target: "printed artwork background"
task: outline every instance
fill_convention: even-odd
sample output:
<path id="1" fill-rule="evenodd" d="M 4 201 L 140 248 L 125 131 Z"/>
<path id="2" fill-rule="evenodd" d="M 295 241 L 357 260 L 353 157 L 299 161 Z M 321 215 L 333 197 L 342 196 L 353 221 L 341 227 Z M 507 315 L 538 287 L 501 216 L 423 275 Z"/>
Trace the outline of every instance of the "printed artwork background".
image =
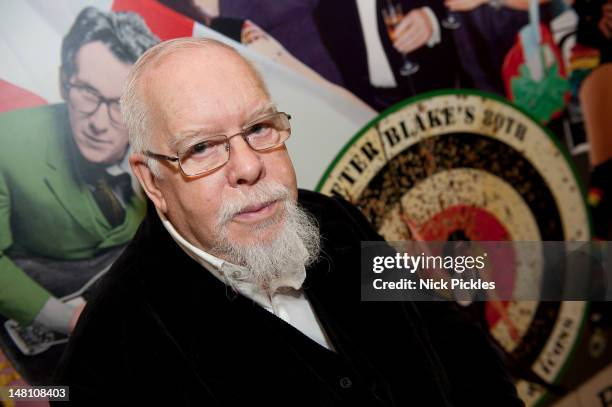
<path id="1" fill-rule="evenodd" d="M 423 44 L 405 56 L 420 67 L 412 76 L 400 75 L 405 58 L 392 45 L 381 11 L 390 1 L 333 0 L 215 0 L 65 0 L 50 2 L 44 0 L 4 1 L 0 15 L 0 137 L 0 152 L 8 150 L 18 137 L 6 124 L 11 116 L 22 122 L 35 117 L 35 109 L 65 104 L 60 84 L 61 44 L 79 12 L 89 6 L 107 12 L 131 11 L 141 16 L 148 27 L 160 40 L 189 36 L 216 38 L 235 47 L 258 67 L 280 109 L 291 113 L 293 133 L 287 144 L 297 171 L 299 187 L 313 189 L 337 154 L 358 131 L 385 109 L 408 98 L 433 90 L 471 88 L 502 96 L 528 111 L 550 130 L 567 147 L 584 185 L 589 183 L 589 149 L 578 96 L 580 75 L 585 76 L 594 65 L 592 50 L 575 51 L 578 14 L 559 0 L 531 8 L 531 12 L 481 3 L 474 9 L 450 13 L 459 23 L 459 28 L 449 29 L 443 25 L 449 18 L 449 11 L 442 1 L 401 0 L 402 11 L 419 17 L 419 23 L 433 25 L 438 38 L 430 44 Z M 572 360 L 565 372 L 570 388 L 547 388 L 549 398 L 535 401 L 546 404 L 564 397 L 565 405 L 578 405 L 572 388 L 590 389 L 589 397 L 604 406 L 612 381 L 609 368 L 594 376 L 604 363 L 599 358 L 594 364 L 586 352 L 578 353 L 583 360 Z M 24 383 L 15 360 L 13 349 L 0 357 L 0 385 Z M 591 340 L 608 347 L 611 331 L 601 324 L 581 332 L 584 339 L 580 346 L 588 348 Z M 11 207 L 0 205 L 1 223 L 11 230 L 32 228 L 39 219 L 17 222 L 11 215 Z M 42 379 L 49 375 L 61 349 L 61 343 L 36 356 L 54 353 L 34 376 Z M 50 229 L 43 239 L 62 242 L 62 231 Z M 611 317 L 606 307 L 594 304 L 599 316 L 607 322 Z M 3 302 L 3 293 L 11 287 L 0 287 L 0 313 L 12 306 Z M 25 153 L 15 161 L 26 167 L 33 158 Z M 81 294 L 64 300 L 78 302 Z M 10 246 L 0 256 L 11 256 Z M 588 384 L 591 377 L 596 378 L 597 386 Z M 28 332 L 39 338 L 46 333 Z M 50 335 L 61 342 L 66 337 Z M 4 267 L 0 261 L 0 283 Z M 105 248 L 120 247 L 123 242 Z M 0 329 L 5 334 L 4 322 Z"/>

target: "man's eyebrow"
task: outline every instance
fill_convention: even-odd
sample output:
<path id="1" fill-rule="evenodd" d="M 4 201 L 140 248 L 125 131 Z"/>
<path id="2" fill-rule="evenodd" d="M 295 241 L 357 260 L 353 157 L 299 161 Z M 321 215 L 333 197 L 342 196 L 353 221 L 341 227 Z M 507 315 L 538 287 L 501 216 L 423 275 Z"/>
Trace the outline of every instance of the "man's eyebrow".
<path id="1" fill-rule="evenodd" d="M 253 120 L 257 120 L 258 118 L 267 114 L 277 113 L 277 108 L 276 104 L 272 102 L 269 102 L 264 105 L 258 108 L 253 111 L 248 115 L 248 119 L 245 124 L 247 124 L 253 121 Z"/>
<path id="2" fill-rule="evenodd" d="M 87 88 L 96 92 L 97 93 L 99 93 L 98 89 L 93 86 L 87 82 L 80 79 L 76 78 L 74 82 L 70 82 L 68 83 L 75 86 Z"/>
<path id="3" fill-rule="evenodd" d="M 82 80 L 76 77 L 74 83 L 68 82 L 75 86 L 90 89 L 88 90 L 92 91 L 98 95 L 103 97 L 111 101 L 119 101 L 120 97 L 120 96 L 112 98 L 108 98 L 104 95 L 95 87 L 86 81 Z"/>
<path id="4" fill-rule="evenodd" d="M 193 130 L 185 132 L 172 135 L 170 140 L 168 144 L 172 152 L 177 152 L 183 144 L 184 146 L 186 141 L 197 138 L 201 134 L 203 129 L 198 130 Z M 211 132 L 210 136 L 214 135 Z"/>

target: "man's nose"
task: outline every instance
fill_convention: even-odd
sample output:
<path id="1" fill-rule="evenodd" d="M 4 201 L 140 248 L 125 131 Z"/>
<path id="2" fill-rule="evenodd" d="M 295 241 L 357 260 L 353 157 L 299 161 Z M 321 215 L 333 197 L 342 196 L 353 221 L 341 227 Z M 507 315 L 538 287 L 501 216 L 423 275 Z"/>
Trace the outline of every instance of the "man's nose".
<path id="1" fill-rule="evenodd" d="M 107 104 L 101 103 L 97 109 L 89 118 L 89 125 L 90 131 L 94 133 L 95 135 L 103 133 L 107 131 L 110 124 L 110 118 Z"/>
<path id="2" fill-rule="evenodd" d="M 236 187 L 240 185 L 252 185 L 265 175 L 265 167 L 260 155 L 250 147 L 247 143 L 241 136 L 230 138 L 230 159 L 227 165 L 229 182 L 232 187 Z"/>

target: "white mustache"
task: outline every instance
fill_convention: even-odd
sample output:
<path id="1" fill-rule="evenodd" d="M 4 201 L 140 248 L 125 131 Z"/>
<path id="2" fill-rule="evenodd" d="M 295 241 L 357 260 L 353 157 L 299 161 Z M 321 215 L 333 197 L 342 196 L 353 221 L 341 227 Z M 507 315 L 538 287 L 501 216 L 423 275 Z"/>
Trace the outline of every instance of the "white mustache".
<path id="1" fill-rule="evenodd" d="M 277 182 L 270 181 L 265 183 L 260 182 L 253 186 L 248 193 L 243 192 L 237 197 L 231 200 L 227 199 L 223 199 L 223 203 L 219 211 L 217 226 L 221 227 L 233 219 L 234 216 L 244 211 L 249 207 L 258 206 L 265 206 L 275 201 L 283 201 L 291 198 L 291 192 L 287 187 Z"/>

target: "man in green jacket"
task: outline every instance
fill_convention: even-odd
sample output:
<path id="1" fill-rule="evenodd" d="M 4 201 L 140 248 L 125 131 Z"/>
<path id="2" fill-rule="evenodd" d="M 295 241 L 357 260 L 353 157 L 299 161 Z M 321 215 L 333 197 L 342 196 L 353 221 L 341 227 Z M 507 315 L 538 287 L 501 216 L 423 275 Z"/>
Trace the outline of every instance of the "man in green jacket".
<path id="1" fill-rule="evenodd" d="M 144 214 L 144 200 L 131 175 L 127 161 L 128 139 L 119 108 L 119 99 L 125 79 L 132 65 L 145 50 L 158 42 L 141 18 L 133 13 L 106 13 L 93 8 L 86 8 L 78 16 L 62 43 L 62 61 L 60 80 L 62 96 L 66 103 L 10 112 L 0 115 L 0 314 L 16 321 L 23 327 L 34 322 L 56 332 L 69 334 L 82 308 L 58 299 L 77 291 L 107 268 L 134 234 Z"/>

